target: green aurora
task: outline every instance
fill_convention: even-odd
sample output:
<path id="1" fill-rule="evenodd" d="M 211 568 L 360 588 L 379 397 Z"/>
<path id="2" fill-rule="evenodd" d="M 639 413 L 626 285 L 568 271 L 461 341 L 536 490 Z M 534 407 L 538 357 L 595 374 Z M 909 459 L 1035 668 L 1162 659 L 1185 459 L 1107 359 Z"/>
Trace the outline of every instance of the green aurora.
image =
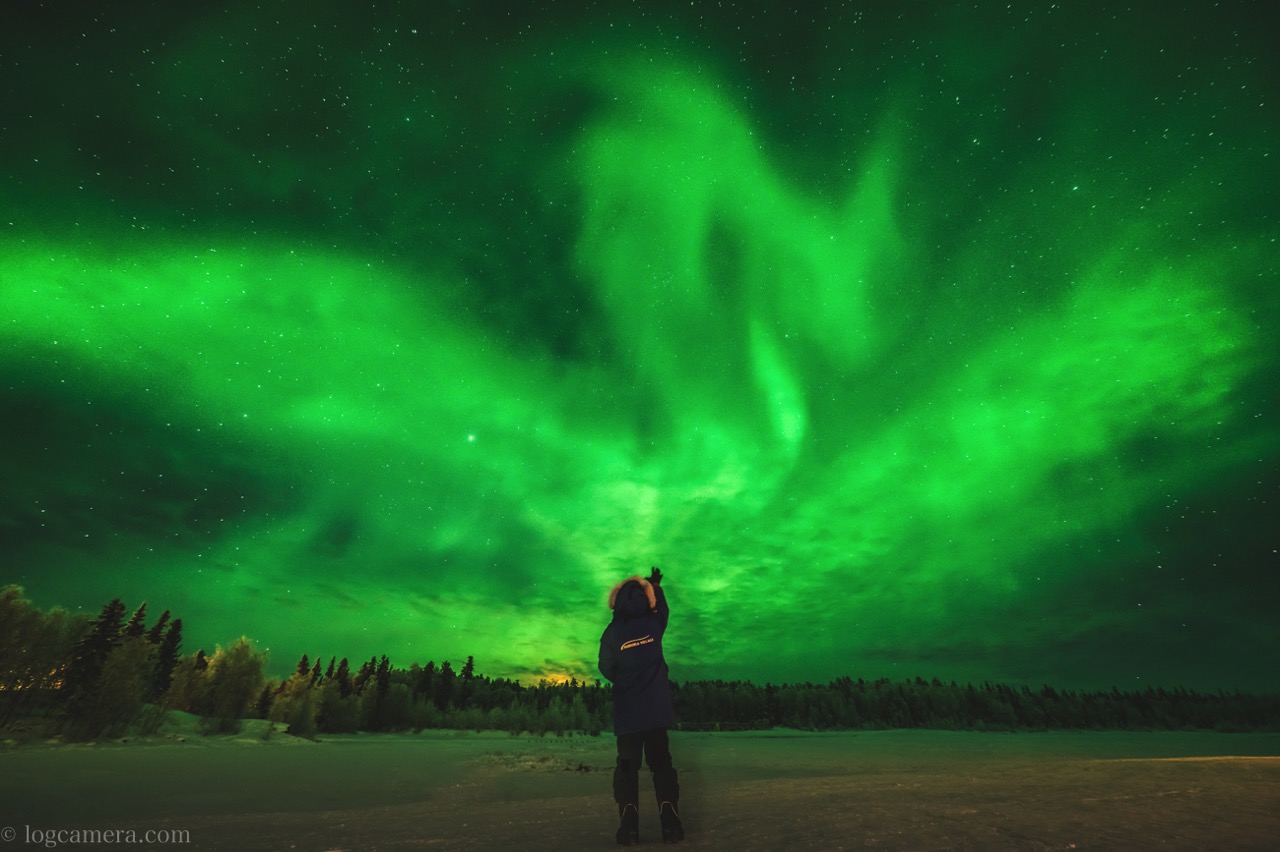
<path id="1" fill-rule="evenodd" d="M 675 679 L 827 680 L 843 674 L 1082 686 L 1280 688 L 1277 379 L 1277 61 L 1260 3 L 1182 11 L 1160 2 L 1118 12 L 1111 4 L 831 4 L 799 14 L 781 5 L 623 4 L 348 4 L 331 0 L 194 10 L 173 4 L 7 6 L 0 14 L 0 197 L 7 215 L 0 224 L 0 583 L 20 583 L 37 604 L 95 611 L 114 595 L 184 618 L 187 652 L 250 635 L 282 673 L 302 654 L 409 662 L 466 658 L 490 676 L 593 676 L 608 587 L 629 574 L 662 566 L 674 612 L 666 649 Z"/>

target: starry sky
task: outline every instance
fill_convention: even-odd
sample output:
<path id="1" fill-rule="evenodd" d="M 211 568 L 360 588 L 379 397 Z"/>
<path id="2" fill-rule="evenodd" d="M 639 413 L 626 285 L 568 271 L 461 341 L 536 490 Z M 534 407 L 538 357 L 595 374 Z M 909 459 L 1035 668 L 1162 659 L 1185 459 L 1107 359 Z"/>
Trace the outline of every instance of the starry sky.
<path id="1" fill-rule="evenodd" d="M 183 617 L 187 652 L 250 636 L 282 674 L 303 654 L 412 662 L 466 658 L 491 677 L 592 676 L 610 585 L 661 565 L 674 615 L 665 646 L 673 677 L 789 681 L 918 676 L 1084 688 L 1167 686 L 1280 690 L 1277 367 L 1280 75 L 1266 3 L 987 3 L 390 2 L 32 3 L 0 8 L 0 582 L 21 584 L 36 605 L 95 612 L 114 595 Z"/>

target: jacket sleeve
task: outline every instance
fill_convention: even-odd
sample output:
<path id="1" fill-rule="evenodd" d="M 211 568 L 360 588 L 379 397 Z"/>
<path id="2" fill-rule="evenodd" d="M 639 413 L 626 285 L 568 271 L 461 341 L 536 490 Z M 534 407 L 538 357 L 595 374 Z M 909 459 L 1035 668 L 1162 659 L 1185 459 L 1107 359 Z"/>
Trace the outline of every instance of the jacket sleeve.
<path id="1" fill-rule="evenodd" d="M 669 618 L 669 608 L 664 591 L 660 585 L 655 585 L 653 588 L 655 594 L 656 602 L 655 615 L 657 619 L 660 630 L 665 631 Z"/>
<path id="2" fill-rule="evenodd" d="M 601 637 L 598 661 L 598 670 L 610 683 L 615 681 L 617 663 L 612 643 L 609 638 L 610 632 L 607 628 Z"/>

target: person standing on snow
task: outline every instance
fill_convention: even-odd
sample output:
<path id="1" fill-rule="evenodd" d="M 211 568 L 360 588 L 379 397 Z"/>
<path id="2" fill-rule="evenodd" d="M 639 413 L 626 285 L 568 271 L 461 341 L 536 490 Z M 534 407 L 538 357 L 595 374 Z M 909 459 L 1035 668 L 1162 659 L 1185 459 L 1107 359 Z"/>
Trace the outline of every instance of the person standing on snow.
<path id="1" fill-rule="evenodd" d="M 647 579 L 634 576 L 614 586 L 608 599 L 614 617 L 601 636 L 598 670 L 612 683 L 614 730 L 617 742 L 617 758 L 612 787 L 621 822 L 616 837 L 619 844 L 632 845 L 639 843 L 639 771 L 642 754 L 651 770 L 664 842 L 678 842 L 685 836 L 678 814 L 679 783 L 669 750 L 668 729 L 675 721 L 670 684 L 661 641 L 668 622 L 669 610 L 661 584 L 662 573 L 655 566 Z"/>

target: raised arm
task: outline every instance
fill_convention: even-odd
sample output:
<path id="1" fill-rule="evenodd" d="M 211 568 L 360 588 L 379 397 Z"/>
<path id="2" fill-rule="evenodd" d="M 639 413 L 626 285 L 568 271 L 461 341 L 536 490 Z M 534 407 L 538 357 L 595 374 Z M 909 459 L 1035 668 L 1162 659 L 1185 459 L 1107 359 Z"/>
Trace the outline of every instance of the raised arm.
<path id="1" fill-rule="evenodd" d="M 663 575 L 657 567 L 653 567 L 648 579 L 654 591 L 656 603 L 655 613 L 663 630 L 669 621 L 669 607 L 663 590 L 661 586 Z"/>

